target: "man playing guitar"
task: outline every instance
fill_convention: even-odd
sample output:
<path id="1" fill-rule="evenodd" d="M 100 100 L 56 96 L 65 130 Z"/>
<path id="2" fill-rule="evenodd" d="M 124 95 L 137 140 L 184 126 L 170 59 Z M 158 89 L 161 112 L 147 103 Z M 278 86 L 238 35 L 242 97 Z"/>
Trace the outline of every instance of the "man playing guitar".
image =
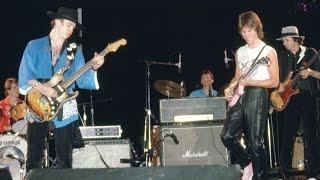
<path id="1" fill-rule="evenodd" d="M 227 117 L 221 134 L 221 138 L 223 143 L 244 169 L 242 180 L 257 179 L 267 180 L 268 178 L 266 159 L 266 154 L 263 141 L 264 132 L 266 128 L 268 113 L 268 88 L 273 88 L 278 86 L 279 82 L 278 62 L 276 50 L 262 41 L 264 35 L 262 23 L 256 13 L 249 11 L 239 15 L 239 31 L 246 44 L 238 49 L 235 56 L 236 62 L 236 70 L 235 75 L 230 84 L 224 91 L 226 99 L 230 102 L 236 94 L 234 93 L 237 86 L 243 86 L 243 93 L 234 105 L 229 108 L 227 113 Z M 248 150 L 244 150 L 239 141 L 239 136 L 243 133 L 250 146 Z M 250 70 L 253 64 L 263 57 L 267 58 L 269 63 L 258 64 L 256 68 L 252 71 Z M 252 72 L 242 80 L 243 74 L 247 74 L 248 71 Z"/>
<path id="2" fill-rule="evenodd" d="M 280 93 L 286 93 L 285 91 L 289 89 L 297 90 L 298 94 L 292 96 L 286 107 L 284 109 L 282 115 L 283 115 L 280 126 L 282 126 L 280 144 L 280 163 L 283 168 L 288 170 L 292 169 L 291 164 L 294 139 L 298 133 L 303 135 L 305 143 L 305 147 L 306 170 L 307 176 L 311 177 L 316 167 L 316 148 L 315 144 L 316 130 L 316 122 L 318 111 L 317 102 L 316 98 L 319 92 L 317 79 L 313 77 L 314 73 L 310 69 L 302 70 L 307 66 L 318 71 L 320 70 L 320 63 L 318 57 L 314 58 L 317 54 L 315 49 L 306 47 L 302 45 L 305 37 L 299 35 L 298 28 L 295 26 L 287 26 L 282 28 L 281 37 L 276 40 L 280 40 L 285 48 L 285 50 L 279 54 L 280 70 L 280 80 L 283 82 L 284 78 L 287 82 L 293 79 L 300 79 L 295 83 L 282 83 L 281 82 L 277 91 Z M 313 59 L 315 60 L 311 65 L 310 60 Z M 286 77 L 289 73 L 290 77 Z M 302 75 L 302 79 L 298 77 Z"/>

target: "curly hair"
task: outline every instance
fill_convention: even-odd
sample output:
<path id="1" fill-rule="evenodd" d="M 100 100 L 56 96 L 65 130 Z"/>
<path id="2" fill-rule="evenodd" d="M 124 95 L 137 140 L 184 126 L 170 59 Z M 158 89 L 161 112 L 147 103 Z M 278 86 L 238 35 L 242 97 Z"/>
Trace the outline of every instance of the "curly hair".
<path id="1" fill-rule="evenodd" d="M 17 80 L 18 79 L 14 78 L 10 77 L 12 78 L 8 78 L 5 80 L 4 87 L 5 96 L 8 96 L 8 92 L 11 88 L 13 83 L 14 84 L 17 84 Z"/>

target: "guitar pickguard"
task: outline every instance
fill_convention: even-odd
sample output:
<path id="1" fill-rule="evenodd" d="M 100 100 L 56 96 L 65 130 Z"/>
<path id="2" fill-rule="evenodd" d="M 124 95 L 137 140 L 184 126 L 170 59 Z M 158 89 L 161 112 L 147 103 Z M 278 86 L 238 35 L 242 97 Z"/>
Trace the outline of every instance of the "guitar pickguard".
<path id="1" fill-rule="evenodd" d="M 79 95 L 78 91 L 76 91 L 70 94 L 70 95 L 65 92 L 60 93 L 60 95 L 56 98 L 51 98 L 43 95 L 35 89 L 31 89 L 27 94 L 26 98 L 26 102 L 29 108 L 38 118 L 43 120 L 44 121 L 49 121 L 51 120 L 58 114 L 62 107 L 65 102 L 74 99 Z"/>

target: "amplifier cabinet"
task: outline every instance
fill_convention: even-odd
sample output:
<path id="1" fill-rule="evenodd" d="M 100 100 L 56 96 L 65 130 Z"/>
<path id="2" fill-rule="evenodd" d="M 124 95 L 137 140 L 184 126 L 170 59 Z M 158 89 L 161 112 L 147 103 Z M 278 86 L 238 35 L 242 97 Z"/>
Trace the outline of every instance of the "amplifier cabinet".
<path id="1" fill-rule="evenodd" d="M 163 166 L 173 166 L 196 165 L 228 165 L 228 152 L 222 143 L 220 138 L 220 134 L 222 130 L 223 126 L 221 125 L 204 125 L 198 126 L 184 125 L 180 126 L 176 125 L 162 125 L 161 130 L 161 136 L 162 140 L 161 147 L 161 162 Z M 172 134 L 175 135 L 177 141 L 175 143 Z"/>
<path id="2" fill-rule="evenodd" d="M 129 139 L 120 139 L 116 140 L 106 139 L 101 139 L 97 140 L 84 140 L 85 144 L 85 147 L 73 150 L 72 160 L 72 168 L 104 168 L 108 167 L 112 168 L 121 167 L 129 167 L 132 165 L 129 163 L 120 163 L 121 160 L 127 161 L 131 159 L 131 145 Z"/>
<path id="3" fill-rule="evenodd" d="M 226 117 L 226 100 L 222 97 L 212 97 L 208 98 L 192 98 L 170 99 L 162 99 L 159 101 L 160 109 L 160 120 L 162 124 L 170 124 L 177 122 L 194 122 L 205 121 L 224 120 Z"/>

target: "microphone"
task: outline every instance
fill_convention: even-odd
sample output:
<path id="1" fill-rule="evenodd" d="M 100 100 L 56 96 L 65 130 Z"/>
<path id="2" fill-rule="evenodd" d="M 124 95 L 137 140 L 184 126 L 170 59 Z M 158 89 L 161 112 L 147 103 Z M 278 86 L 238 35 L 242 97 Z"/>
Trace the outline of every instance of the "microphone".
<path id="1" fill-rule="evenodd" d="M 179 59 L 178 63 L 174 64 L 178 67 L 178 73 L 181 74 L 182 72 L 182 66 L 181 57 L 181 53 L 179 53 Z"/>
<path id="2" fill-rule="evenodd" d="M 212 97 L 213 96 L 212 91 L 213 93 L 212 89 L 213 91 L 212 86 L 211 84 L 209 87 L 209 94 L 208 92 L 209 97 Z"/>

